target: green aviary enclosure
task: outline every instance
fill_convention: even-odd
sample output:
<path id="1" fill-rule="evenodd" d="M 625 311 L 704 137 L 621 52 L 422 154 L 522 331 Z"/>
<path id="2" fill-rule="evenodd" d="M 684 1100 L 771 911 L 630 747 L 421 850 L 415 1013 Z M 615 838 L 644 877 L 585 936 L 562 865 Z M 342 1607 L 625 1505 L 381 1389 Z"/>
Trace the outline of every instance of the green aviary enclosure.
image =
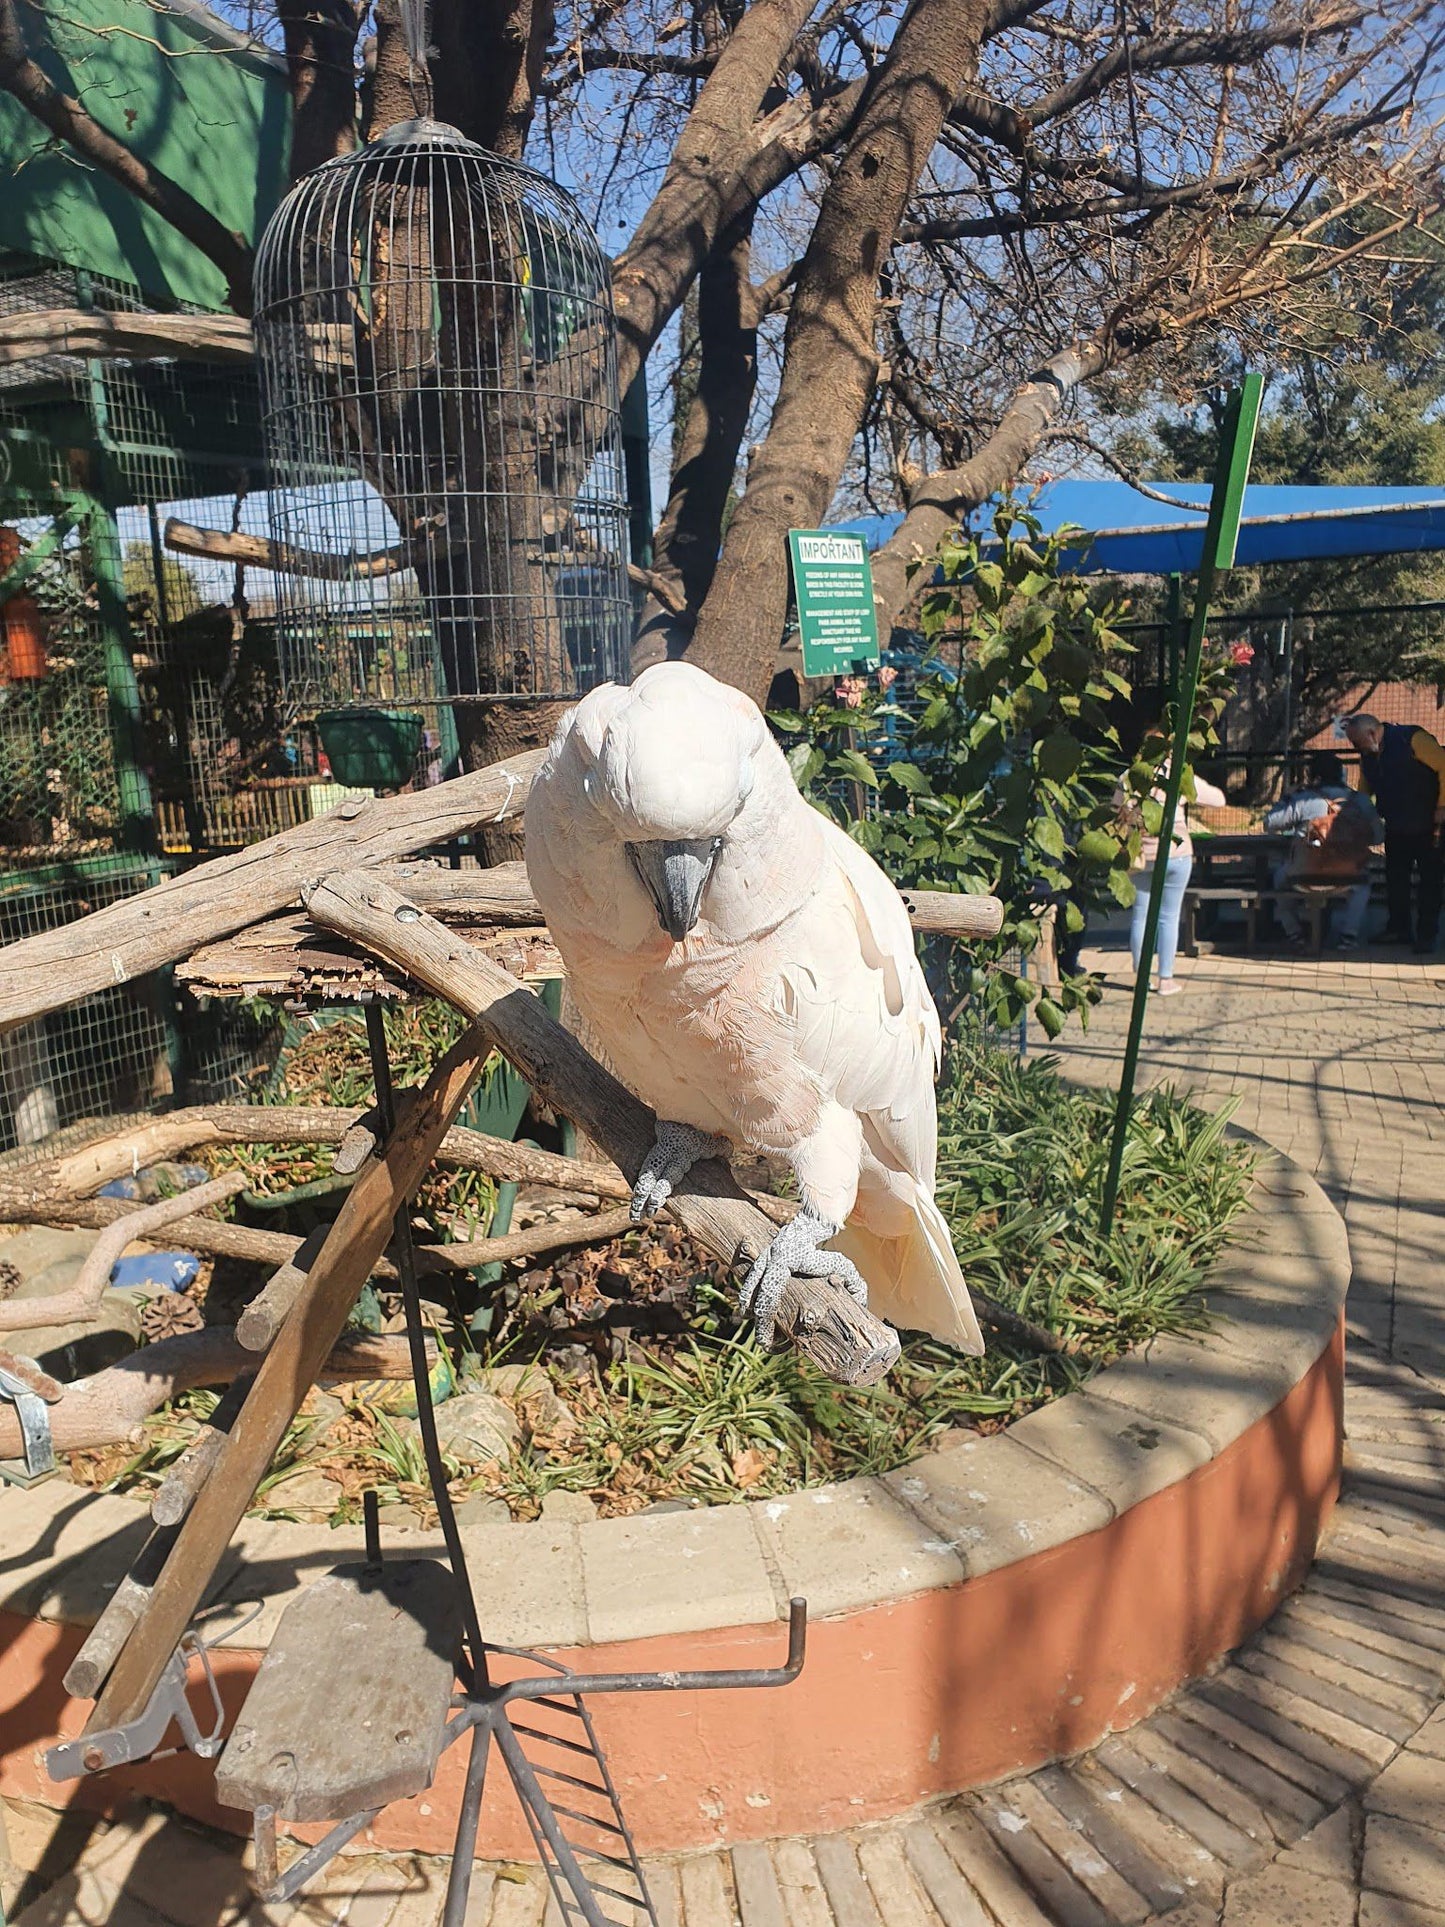
<path id="1" fill-rule="evenodd" d="M 265 835 L 312 813 L 316 763 L 304 739 L 288 738 L 278 709 L 270 610 L 234 570 L 199 572 L 161 549 L 165 506 L 218 496 L 236 518 L 263 475 L 254 376 L 236 322 L 207 316 L 225 301 L 224 281 L 191 245 L 94 170 L 81 168 L 8 96 L 0 96 L 0 137 L 10 177 L 0 208 L 0 762 L 0 945 L 57 926 L 148 886 L 182 862 Z M 228 222 L 245 234 L 268 212 L 285 179 L 288 116 L 284 69 L 205 14 L 155 13 L 149 38 L 125 34 L 122 14 L 106 0 L 86 0 L 30 26 L 31 49 L 50 78 L 129 131 L 147 155 L 183 179 L 206 158 Z M 167 976 L 115 989 L 5 1038 L 0 1050 L 0 1150 L 34 1145 L 84 1117 L 151 1108 L 187 1087 L 201 1095 L 231 1086 L 246 1067 L 253 1024 L 191 1021 L 182 1033 Z M 184 316 L 191 339 L 178 360 L 168 334 Z"/>

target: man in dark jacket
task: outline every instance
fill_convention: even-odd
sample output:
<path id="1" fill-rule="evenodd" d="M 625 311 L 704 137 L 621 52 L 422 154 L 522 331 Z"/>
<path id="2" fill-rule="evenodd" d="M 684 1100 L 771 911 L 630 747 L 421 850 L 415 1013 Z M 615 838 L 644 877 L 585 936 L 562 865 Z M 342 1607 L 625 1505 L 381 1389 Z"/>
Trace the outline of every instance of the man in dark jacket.
<path id="1" fill-rule="evenodd" d="M 1381 941 L 1411 943 L 1418 954 L 1429 953 L 1435 946 L 1445 882 L 1445 857 L 1441 848 L 1441 829 L 1445 822 L 1445 750 L 1429 731 L 1406 724 L 1386 724 L 1363 712 L 1344 720 L 1345 736 L 1360 753 L 1363 782 L 1386 824 L 1385 863 L 1388 922 Z M 1419 871 L 1418 910 L 1412 926 L 1411 903 L 1413 878 Z"/>

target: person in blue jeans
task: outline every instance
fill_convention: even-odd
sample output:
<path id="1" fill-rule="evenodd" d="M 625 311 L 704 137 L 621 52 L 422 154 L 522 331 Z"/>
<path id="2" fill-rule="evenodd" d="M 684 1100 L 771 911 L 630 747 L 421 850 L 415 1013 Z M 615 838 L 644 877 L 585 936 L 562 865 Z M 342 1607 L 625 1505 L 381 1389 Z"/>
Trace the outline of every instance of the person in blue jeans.
<path id="1" fill-rule="evenodd" d="M 1181 988 L 1174 976 L 1179 930 L 1184 898 L 1192 872 L 1193 848 L 1185 802 L 1181 799 L 1174 826 L 1161 900 L 1156 949 L 1159 996 L 1175 995 Z M 1131 954 L 1136 975 L 1141 959 L 1146 920 L 1150 904 L 1152 875 L 1158 849 L 1158 837 L 1145 835 L 1134 877 L 1136 892 L 1130 936 Z M 1227 800 L 1222 790 L 1196 775 L 1193 782 L 1195 803 L 1207 807 L 1224 807 Z M 1162 787 L 1150 792 L 1157 803 L 1165 801 Z"/>

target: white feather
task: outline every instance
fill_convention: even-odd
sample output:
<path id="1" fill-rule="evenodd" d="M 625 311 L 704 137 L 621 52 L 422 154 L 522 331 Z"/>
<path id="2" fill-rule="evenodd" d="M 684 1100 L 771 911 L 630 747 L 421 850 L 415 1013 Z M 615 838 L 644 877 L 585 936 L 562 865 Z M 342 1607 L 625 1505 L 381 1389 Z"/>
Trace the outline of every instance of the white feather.
<path id="1" fill-rule="evenodd" d="M 975 1352 L 983 1346 L 944 1220 L 933 1200 L 939 1028 L 900 895 L 869 856 L 804 801 L 755 704 L 687 664 L 651 668 L 627 691 L 611 685 L 590 693 L 564 723 L 527 802 L 527 865 L 578 1004 L 618 1075 L 665 1118 L 724 1135 L 745 1150 L 787 1158 L 808 1208 L 844 1229 L 835 1243 L 860 1266 L 877 1312 Z M 673 945 L 625 856 L 628 840 L 724 837 L 696 928 Z"/>

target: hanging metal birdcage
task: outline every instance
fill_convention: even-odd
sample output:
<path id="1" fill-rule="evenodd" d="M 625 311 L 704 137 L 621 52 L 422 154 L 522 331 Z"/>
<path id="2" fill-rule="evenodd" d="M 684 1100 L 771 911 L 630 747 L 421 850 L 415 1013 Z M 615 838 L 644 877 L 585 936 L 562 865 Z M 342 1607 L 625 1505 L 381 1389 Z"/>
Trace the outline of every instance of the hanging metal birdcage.
<path id="1" fill-rule="evenodd" d="M 306 177 L 279 208 L 259 245 L 255 329 L 272 485 L 270 516 L 283 682 L 299 716 L 348 707 L 421 709 L 570 696 L 626 672 L 632 612 L 627 587 L 627 518 L 608 265 L 575 201 L 547 177 L 493 155 L 439 122 L 413 119 Z"/>

